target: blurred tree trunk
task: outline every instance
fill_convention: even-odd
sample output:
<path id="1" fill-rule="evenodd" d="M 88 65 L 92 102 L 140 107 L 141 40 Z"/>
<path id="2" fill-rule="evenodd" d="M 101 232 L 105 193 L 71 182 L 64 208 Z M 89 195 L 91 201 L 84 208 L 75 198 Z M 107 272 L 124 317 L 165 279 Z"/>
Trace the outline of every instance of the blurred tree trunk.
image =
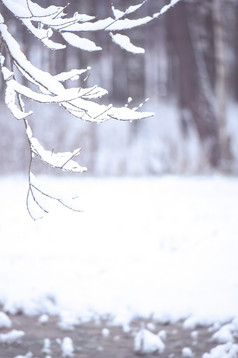
<path id="1" fill-rule="evenodd" d="M 222 158 L 222 164 L 227 170 L 229 165 L 229 160 L 231 159 L 230 142 L 229 137 L 227 132 L 227 128 L 226 121 L 227 123 L 226 112 L 227 93 L 226 84 L 227 77 L 226 68 L 226 59 L 224 37 L 224 26 L 222 17 L 221 0 L 213 0 L 214 28 L 214 38 L 215 52 L 216 74 L 215 90 L 216 100 L 216 112 L 219 128 L 219 139 L 221 148 Z"/>
<path id="2" fill-rule="evenodd" d="M 236 21 L 235 25 L 236 41 L 234 41 L 235 52 L 236 54 L 236 59 L 238 59 L 238 2 L 236 2 L 235 5 Z M 235 98 L 238 102 L 238 63 L 236 63 L 235 70 L 235 74 L 234 72 L 235 78 Z"/>
<path id="3" fill-rule="evenodd" d="M 173 55 L 177 58 L 179 73 L 179 92 L 180 105 L 182 109 L 189 110 L 193 122 L 197 130 L 208 160 L 212 167 L 218 167 L 220 163 L 221 153 L 220 149 L 218 125 L 216 117 L 215 108 L 213 102 L 214 98 L 212 89 L 208 74 L 206 69 L 204 57 L 200 47 L 199 31 L 201 20 L 199 8 L 203 6 L 200 1 L 190 3 L 182 2 L 175 6 L 173 10 L 167 13 L 167 24 L 169 44 Z"/>

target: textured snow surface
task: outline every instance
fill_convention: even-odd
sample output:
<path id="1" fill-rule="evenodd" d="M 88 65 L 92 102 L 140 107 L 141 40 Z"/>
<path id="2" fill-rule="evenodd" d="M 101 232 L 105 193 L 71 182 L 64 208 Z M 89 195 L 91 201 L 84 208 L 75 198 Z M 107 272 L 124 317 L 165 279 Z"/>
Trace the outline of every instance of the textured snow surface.
<path id="1" fill-rule="evenodd" d="M 33 222 L 25 210 L 26 178 L 10 177 L 1 178 L 0 193 L 0 208 L 1 212 L 0 231 L 1 248 L 0 253 L 0 300 L 4 309 L 13 313 L 22 310 L 27 314 L 45 314 L 60 313 L 62 326 L 72 326 L 79 320 L 86 320 L 93 316 L 109 314 L 114 318 L 114 322 L 126 326 L 130 319 L 138 315 L 166 321 L 175 321 L 181 318 L 186 318 L 184 327 L 195 327 L 197 323 L 206 324 L 219 321 L 223 322 L 232 320 L 232 326 L 227 326 L 213 337 L 217 342 L 225 342 L 230 333 L 236 330 L 238 313 L 238 262 L 237 258 L 238 246 L 238 227 L 237 223 L 238 209 L 238 178 L 216 177 L 179 177 L 165 176 L 160 178 L 94 179 L 80 176 L 78 180 L 67 180 L 43 177 L 37 179 L 47 185 L 48 191 L 57 189 L 70 195 L 73 192 L 81 198 L 82 213 L 73 213 L 57 206 L 52 208 L 54 212 L 41 221 Z"/>

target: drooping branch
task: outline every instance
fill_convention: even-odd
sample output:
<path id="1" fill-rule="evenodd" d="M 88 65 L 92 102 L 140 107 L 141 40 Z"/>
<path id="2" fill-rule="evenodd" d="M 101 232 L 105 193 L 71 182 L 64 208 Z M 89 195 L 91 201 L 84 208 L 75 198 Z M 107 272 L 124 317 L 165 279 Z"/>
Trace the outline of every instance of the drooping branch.
<path id="1" fill-rule="evenodd" d="M 75 159 L 80 153 L 80 149 L 76 149 L 71 152 L 57 153 L 44 149 L 32 132 L 27 118 L 32 115 L 32 111 L 25 111 L 23 99 L 29 99 L 41 103 L 56 103 L 65 109 L 76 118 L 93 122 L 103 122 L 110 119 L 121 120 L 135 120 L 150 117 L 153 113 L 140 111 L 143 103 L 137 107 L 130 108 L 128 103 L 121 107 L 116 107 L 112 104 L 106 105 L 97 102 L 109 92 L 96 85 L 86 88 L 79 87 L 67 88 L 64 82 L 77 79 L 91 69 L 73 69 L 69 71 L 53 75 L 38 68 L 31 63 L 22 51 L 18 42 L 10 33 L 2 15 L 0 13 L 0 68 L 6 85 L 5 100 L 7 106 L 15 118 L 24 122 L 30 154 L 28 177 L 29 187 L 27 197 L 27 208 L 31 217 L 35 219 L 32 208 L 32 203 L 43 213 L 49 212 L 42 201 L 42 197 L 53 199 L 65 206 L 74 210 L 74 201 L 68 205 L 65 200 L 51 194 L 39 187 L 32 172 L 32 164 L 35 156 L 45 163 L 60 170 L 81 173 L 86 171 L 86 167 L 81 167 Z M 98 19 L 90 15 L 76 13 L 71 17 L 67 17 L 65 11 L 66 7 L 51 5 L 45 8 L 30 0 L 1 0 L 2 4 L 39 40 L 47 47 L 54 50 L 64 49 L 68 44 L 85 51 L 101 51 L 102 49 L 93 41 L 78 35 L 87 32 L 103 31 L 109 33 L 114 43 L 130 53 L 144 53 L 144 49 L 132 44 L 129 36 L 117 33 L 122 30 L 128 30 L 145 24 L 157 18 L 180 0 L 172 0 L 157 13 L 153 15 L 131 20 L 128 16 L 140 9 L 148 0 L 144 1 L 137 5 L 129 6 L 125 11 L 117 10 L 113 4 L 111 8 L 113 17 Z M 52 40 L 52 36 L 55 32 L 59 33 L 66 44 Z M 2 53 L 3 46 L 10 61 L 10 68 L 6 63 L 5 58 Z M 14 73 L 18 71 L 18 77 Z"/>
<path id="2" fill-rule="evenodd" d="M 130 6 L 124 11 L 115 8 L 113 4 L 111 6 L 113 17 L 108 17 L 104 19 L 95 20 L 95 16 L 92 16 L 84 14 L 75 13 L 73 17 L 67 17 L 64 11 L 67 6 L 63 7 L 52 5 L 46 8 L 44 8 L 35 3 L 30 0 L 24 1 L 26 0 L 2 0 L 5 6 L 18 18 L 22 21 L 22 22 L 34 36 L 43 42 L 45 46 L 55 50 L 65 48 L 66 46 L 60 43 L 50 40 L 54 32 L 58 32 L 68 44 L 82 49 L 86 51 L 98 51 L 103 49 L 98 46 L 92 41 L 86 38 L 82 38 L 75 34 L 76 31 L 82 33 L 86 32 L 105 31 L 111 33 L 117 31 L 133 29 L 146 24 L 156 19 L 167 11 L 180 0 L 171 0 L 169 4 L 162 7 L 159 12 L 152 15 L 136 19 L 129 19 L 128 16 L 139 10 L 142 6 L 146 4 L 148 0 L 146 0 L 137 5 Z M 34 26 L 35 22 L 39 26 Z"/>
<path id="3" fill-rule="evenodd" d="M 112 106 L 107 106 L 94 102 L 93 100 L 100 98 L 108 92 L 100 87 L 95 86 L 92 88 L 76 88 L 66 89 L 62 83 L 57 79 L 64 75 L 61 74 L 54 76 L 47 72 L 41 70 L 31 64 L 21 50 L 19 45 L 9 32 L 6 25 L 2 23 L 0 26 L 0 31 L 2 36 L 3 42 L 11 55 L 14 65 L 27 80 L 36 85 L 41 93 L 34 92 L 30 89 L 19 84 L 15 81 L 11 80 L 9 71 L 3 66 L 2 69 L 3 74 L 8 87 L 11 86 L 12 91 L 20 93 L 27 97 L 39 102 L 47 103 L 58 102 L 66 109 L 76 117 L 85 120 L 99 122 L 112 118 L 120 120 L 133 120 L 145 118 L 154 114 L 147 112 L 136 112 L 135 110 L 123 107 L 119 108 Z M 78 70 L 72 70 L 76 73 Z M 100 115 L 102 112 L 104 115 Z"/>

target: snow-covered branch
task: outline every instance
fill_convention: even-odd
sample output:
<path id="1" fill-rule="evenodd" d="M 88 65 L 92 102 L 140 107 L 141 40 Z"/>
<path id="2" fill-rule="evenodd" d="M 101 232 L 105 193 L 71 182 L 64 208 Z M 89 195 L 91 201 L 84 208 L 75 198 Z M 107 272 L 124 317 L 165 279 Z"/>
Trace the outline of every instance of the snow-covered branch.
<path id="1" fill-rule="evenodd" d="M 81 119 L 96 122 L 101 122 L 111 118 L 114 118 L 120 120 L 132 120 L 145 118 L 154 114 L 150 113 L 135 112 L 135 110 L 127 108 L 117 108 L 111 105 L 107 106 L 92 102 L 92 99 L 96 99 L 100 98 L 108 92 L 100 87 L 95 86 L 91 88 L 78 88 L 66 89 L 61 82 L 64 75 L 62 73 L 56 76 L 35 67 L 26 57 L 21 50 L 19 45 L 17 42 L 9 32 L 7 26 L 1 22 L 0 29 L 2 40 L 6 47 L 14 65 L 25 78 L 26 79 L 38 87 L 39 92 L 35 92 L 25 86 L 21 85 L 12 79 L 9 71 L 6 67 L 2 66 L 2 72 L 8 88 L 11 87 L 12 91 L 8 90 L 9 93 L 16 92 L 36 101 L 46 103 L 51 103 L 55 102 L 59 103 L 72 114 Z M 73 70 L 74 73 L 80 74 L 80 70 Z"/>
<path id="2" fill-rule="evenodd" d="M 159 12 L 152 15 L 136 19 L 129 19 L 128 16 L 140 9 L 148 0 L 144 1 L 138 5 L 130 6 L 124 11 L 117 9 L 112 4 L 111 7 L 113 17 L 108 17 L 104 19 L 95 20 L 95 16 L 92 16 L 84 14 L 75 13 L 73 17 L 66 17 L 66 13 L 64 11 L 66 7 L 56 6 L 52 5 L 46 8 L 43 7 L 29 0 L 1 0 L 4 4 L 28 29 L 35 37 L 43 42 L 45 46 L 55 50 L 64 49 L 66 45 L 54 41 L 50 39 L 54 32 L 58 32 L 68 44 L 72 45 L 85 51 L 98 51 L 103 49 L 89 39 L 78 36 L 74 32 L 84 32 L 107 31 L 111 33 L 117 31 L 132 29 L 146 24 L 156 19 L 162 14 L 163 14 L 173 6 L 180 0 L 171 0 L 169 4 L 162 7 Z M 124 46 L 125 50 L 131 51 L 130 47 Z M 113 39 L 116 44 L 114 35 Z"/>
<path id="3" fill-rule="evenodd" d="M 110 119 L 131 121 L 152 116 L 152 112 L 141 112 L 141 106 L 130 108 L 128 103 L 120 108 L 111 104 L 105 105 L 98 102 L 108 91 L 96 85 L 89 87 L 77 87 L 67 88 L 64 82 L 77 79 L 91 69 L 73 69 L 69 71 L 53 75 L 33 65 L 23 52 L 17 40 L 12 36 L 1 13 L 0 15 L 0 64 L 2 75 L 6 85 L 5 96 L 5 102 L 14 117 L 19 120 L 23 120 L 26 131 L 30 153 L 28 207 L 30 198 L 45 212 L 39 201 L 36 197 L 36 193 L 49 197 L 42 191 L 37 189 L 37 185 L 32 185 L 31 164 L 35 155 L 44 162 L 56 168 L 79 173 L 86 171 L 86 167 L 81 167 L 75 160 L 81 151 L 77 149 L 71 152 L 54 153 L 45 149 L 33 135 L 27 119 L 34 113 L 31 111 L 25 111 L 23 98 L 42 103 L 56 103 L 65 109 L 76 118 L 93 122 L 102 122 Z M 68 5 L 64 7 L 52 5 L 44 7 L 30 0 L 2 0 L 1 2 L 28 30 L 38 40 L 50 49 L 61 50 L 70 45 L 85 51 L 99 51 L 103 49 L 94 42 L 82 36 L 85 32 L 103 31 L 110 36 L 113 42 L 124 50 L 134 53 L 144 53 L 144 49 L 133 44 L 128 36 L 120 34 L 119 31 L 132 29 L 145 24 L 157 18 L 180 0 L 172 0 L 157 13 L 144 17 L 130 20 L 129 16 L 141 8 L 148 0 L 144 1 L 137 5 L 130 6 L 124 11 L 118 9 L 111 5 L 112 16 L 104 19 L 97 19 L 91 15 L 76 13 L 69 18 L 65 11 Z M 59 33 L 62 41 L 56 42 L 53 38 L 54 33 Z M 62 199 L 56 201 L 63 203 Z"/>

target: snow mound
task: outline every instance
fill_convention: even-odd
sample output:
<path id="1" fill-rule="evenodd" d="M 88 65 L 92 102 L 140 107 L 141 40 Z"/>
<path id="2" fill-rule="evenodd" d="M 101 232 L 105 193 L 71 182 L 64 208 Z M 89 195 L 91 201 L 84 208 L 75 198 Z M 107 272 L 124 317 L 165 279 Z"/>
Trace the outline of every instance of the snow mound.
<path id="1" fill-rule="evenodd" d="M 235 326 L 232 324 L 227 324 L 223 326 L 222 326 L 218 331 L 214 333 L 212 337 L 213 341 L 215 341 L 219 343 L 224 343 L 233 342 L 233 334 L 235 330 Z"/>
<path id="2" fill-rule="evenodd" d="M 165 345 L 161 339 L 158 335 L 154 334 L 146 329 L 141 329 L 136 335 L 134 341 L 134 351 L 138 354 L 162 353 L 165 349 Z"/>
<path id="3" fill-rule="evenodd" d="M 25 334 L 23 331 L 17 330 L 13 330 L 9 332 L 4 334 L 0 334 L 0 343 L 12 344 L 19 341 Z"/>
<path id="4" fill-rule="evenodd" d="M 5 313 L 0 311 L 0 328 L 10 328 L 12 324 L 11 320 L 9 318 Z"/>
<path id="5" fill-rule="evenodd" d="M 102 331 L 102 336 L 105 338 L 109 337 L 110 333 L 110 330 L 107 328 L 103 328 Z"/>
<path id="6" fill-rule="evenodd" d="M 78 325 L 80 323 L 79 320 L 75 314 L 76 313 L 74 313 L 70 311 L 63 311 L 61 312 L 60 313 L 60 319 L 58 323 L 58 325 L 61 329 L 66 331 L 70 331 L 74 330 L 74 326 Z"/>
<path id="7" fill-rule="evenodd" d="M 202 356 L 202 358 L 237 358 L 238 354 L 238 344 L 227 343 L 225 344 L 216 346 L 215 348 L 211 349 L 210 353 L 204 353 Z"/>
<path id="8" fill-rule="evenodd" d="M 74 348 L 73 342 L 71 338 L 69 337 L 64 337 L 61 343 L 61 345 L 62 353 L 63 357 L 71 357 L 73 356 Z"/>
<path id="9" fill-rule="evenodd" d="M 23 356 L 21 355 L 16 356 L 13 358 L 32 358 L 33 356 L 32 352 L 28 352 L 27 354 Z"/>
<path id="10" fill-rule="evenodd" d="M 48 322 L 49 318 L 50 317 L 46 314 L 43 314 L 39 317 L 38 322 L 41 324 L 46 324 Z"/>
<path id="11" fill-rule="evenodd" d="M 44 341 L 44 343 L 42 351 L 44 354 L 49 355 L 51 354 L 51 342 L 49 338 L 45 338 Z"/>
<path id="12" fill-rule="evenodd" d="M 182 357 L 193 357 L 193 353 L 191 349 L 192 348 L 186 347 L 185 346 L 182 350 Z"/>

